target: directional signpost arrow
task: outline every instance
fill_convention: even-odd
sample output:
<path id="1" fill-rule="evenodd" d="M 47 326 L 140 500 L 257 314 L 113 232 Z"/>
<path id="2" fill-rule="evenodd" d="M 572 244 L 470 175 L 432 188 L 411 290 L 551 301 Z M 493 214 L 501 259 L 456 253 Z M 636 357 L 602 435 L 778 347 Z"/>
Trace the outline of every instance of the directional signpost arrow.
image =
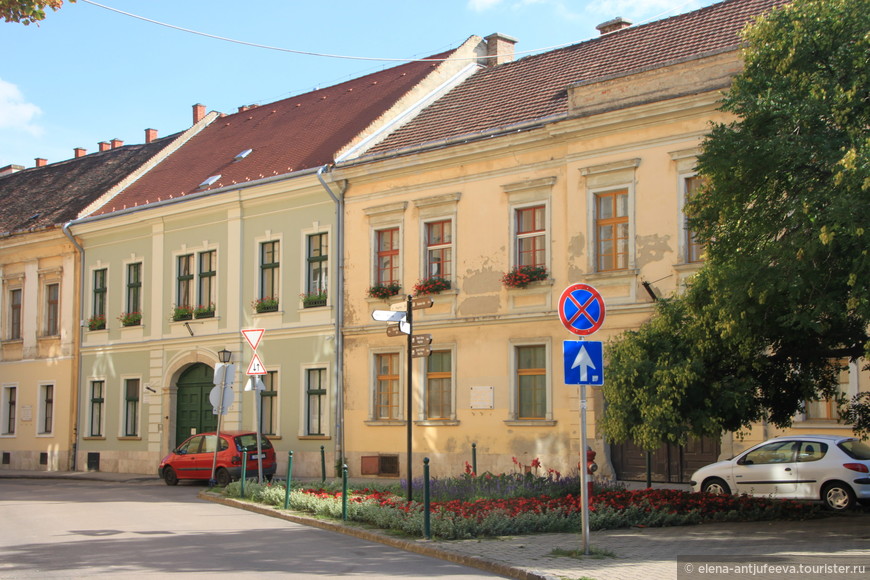
<path id="1" fill-rule="evenodd" d="M 406 320 L 407 312 L 405 311 L 394 311 L 376 310 L 372 312 L 372 318 L 377 321 L 386 322 L 398 322 Z"/>
<path id="2" fill-rule="evenodd" d="M 411 344 L 414 346 L 423 346 L 431 344 L 432 340 L 432 334 L 423 334 L 421 335 L 416 335 L 411 337 Z"/>
<path id="3" fill-rule="evenodd" d="M 411 352 L 411 356 L 415 358 L 423 357 L 427 357 L 431 352 L 431 348 L 428 344 L 424 346 L 413 346 Z"/>

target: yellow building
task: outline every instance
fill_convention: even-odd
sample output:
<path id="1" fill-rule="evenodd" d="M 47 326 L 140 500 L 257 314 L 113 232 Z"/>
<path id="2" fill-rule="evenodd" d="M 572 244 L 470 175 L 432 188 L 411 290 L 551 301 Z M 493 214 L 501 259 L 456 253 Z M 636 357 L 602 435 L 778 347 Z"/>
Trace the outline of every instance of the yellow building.
<path id="1" fill-rule="evenodd" d="M 601 25 L 602 36 L 570 47 L 482 69 L 359 160 L 337 165 L 333 178 L 346 180 L 347 233 L 345 330 L 347 462 L 352 475 L 406 475 L 408 457 L 408 424 L 411 420 L 412 473 L 420 474 L 423 457 L 430 457 L 433 475 L 453 475 L 463 472 L 476 455 L 477 471 L 503 472 L 540 464 L 539 470 L 573 471 L 581 460 L 579 387 L 564 384 L 562 341 L 576 339 L 561 324 L 558 313 L 561 291 L 574 282 L 596 287 L 606 302 L 606 321 L 590 340 L 606 341 L 648 319 L 655 297 L 673 295 L 698 268 L 702 255 L 686 228 L 681 207 L 697 183 L 694 167 L 699 146 L 712 121 L 727 121 L 717 109 L 721 95 L 740 66 L 737 37 L 743 25 L 774 3 L 764 0 L 734 0 L 636 28 L 619 19 Z M 645 454 L 630 445 L 609 446 L 595 424 L 605 405 L 598 388 L 589 388 L 587 397 L 588 437 L 605 476 L 634 476 Z M 693 469 L 732 452 L 730 435 L 724 443 L 708 440 L 658 453 L 657 479 L 686 480 Z M 413 311 L 413 334 L 431 335 L 431 355 L 419 350 L 410 358 L 404 334 L 371 317 L 374 310 L 406 310 L 405 299 L 420 285 L 450 286 L 431 295 L 434 306 Z M 523 287 L 511 286 L 505 275 L 520 266 L 544 277 Z"/>

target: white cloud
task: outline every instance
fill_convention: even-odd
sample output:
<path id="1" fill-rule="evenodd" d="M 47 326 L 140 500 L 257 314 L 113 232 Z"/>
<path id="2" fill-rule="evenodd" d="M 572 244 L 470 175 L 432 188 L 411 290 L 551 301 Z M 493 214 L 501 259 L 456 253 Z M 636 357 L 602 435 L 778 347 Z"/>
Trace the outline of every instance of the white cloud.
<path id="1" fill-rule="evenodd" d="M 468 0 L 468 8 L 476 12 L 482 12 L 487 10 L 501 3 L 503 0 Z"/>
<path id="2" fill-rule="evenodd" d="M 22 130 L 34 136 L 40 136 L 43 132 L 43 128 L 34 123 L 34 119 L 43 113 L 37 105 L 27 102 L 17 86 L 0 78 L 0 129 L 11 129 Z"/>

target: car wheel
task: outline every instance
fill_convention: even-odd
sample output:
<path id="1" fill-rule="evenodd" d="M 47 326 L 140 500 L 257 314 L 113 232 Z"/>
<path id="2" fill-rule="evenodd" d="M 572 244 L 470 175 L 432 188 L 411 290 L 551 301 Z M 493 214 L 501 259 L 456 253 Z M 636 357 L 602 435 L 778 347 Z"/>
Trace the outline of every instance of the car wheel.
<path id="1" fill-rule="evenodd" d="M 855 497 L 851 487 L 847 484 L 840 482 L 832 482 L 823 486 L 821 493 L 821 498 L 826 508 L 835 511 L 841 511 L 849 509 L 855 505 Z"/>
<path id="2" fill-rule="evenodd" d="M 172 467 L 167 467 L 163 471 L 163 478 L 165 483 L 170 486 L 174 486 L 178 484 L 179 480 L 176 473 Z"/>
<path id="3" fill-rule="evenodd" d="M 231 477 L 228 471 L 224 468 L 219 468 L 217 471 L 215 476 L 217 485 L 221 487 L 226 487 L 231 481 Z"/>
<path id="4" fill-rule="evenodd" d="M 703 492 L 717 495 L 730 495 L 730 489 L 727 483 L 723 480 L 719 478 L 710 478 L 703 483 L 702 490 Z"/>

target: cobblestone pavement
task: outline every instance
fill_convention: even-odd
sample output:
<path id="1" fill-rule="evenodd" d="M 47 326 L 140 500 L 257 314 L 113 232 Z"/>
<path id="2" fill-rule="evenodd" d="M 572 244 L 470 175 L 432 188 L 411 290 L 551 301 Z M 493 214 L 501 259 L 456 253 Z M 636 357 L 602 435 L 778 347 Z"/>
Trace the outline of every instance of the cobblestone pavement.
<path id="1" fill-rule="evenodd" d="M 529 579 L 660 580 L 679 580 L 819 578 L 824 575 L 834 578 L 870 578 L 870 509 L 864 509 L 850 514 L 799 522 L 791 521 L 722 523 L 660 528 L 633 528 L 590 532 L 590 556 L 582 555 L 582 536 L 578 533 L 548 534 L 459 541 L 402 540 L 376 531 L 286 513 L 280 510 L 230 500 L 204 491 L 200 497 L 236 507 L 357 536 L 468 565 L 513 578 Z M 55 477 L 71 479 L 111 481 L 135 484 L 164 485 L 155 475 L 137 474 L 23 472 L 0 470 L 0 477 Z M 805 573 L 761 573 L 763 564 L 863 565 L 865 569 L 837 574 L 809 572 Z M 700 573 L 696 565 L 703 564 L 703 557 L 713 563 L 729 561 L 758 567 L 750 572 L 717 575 Z"/>

